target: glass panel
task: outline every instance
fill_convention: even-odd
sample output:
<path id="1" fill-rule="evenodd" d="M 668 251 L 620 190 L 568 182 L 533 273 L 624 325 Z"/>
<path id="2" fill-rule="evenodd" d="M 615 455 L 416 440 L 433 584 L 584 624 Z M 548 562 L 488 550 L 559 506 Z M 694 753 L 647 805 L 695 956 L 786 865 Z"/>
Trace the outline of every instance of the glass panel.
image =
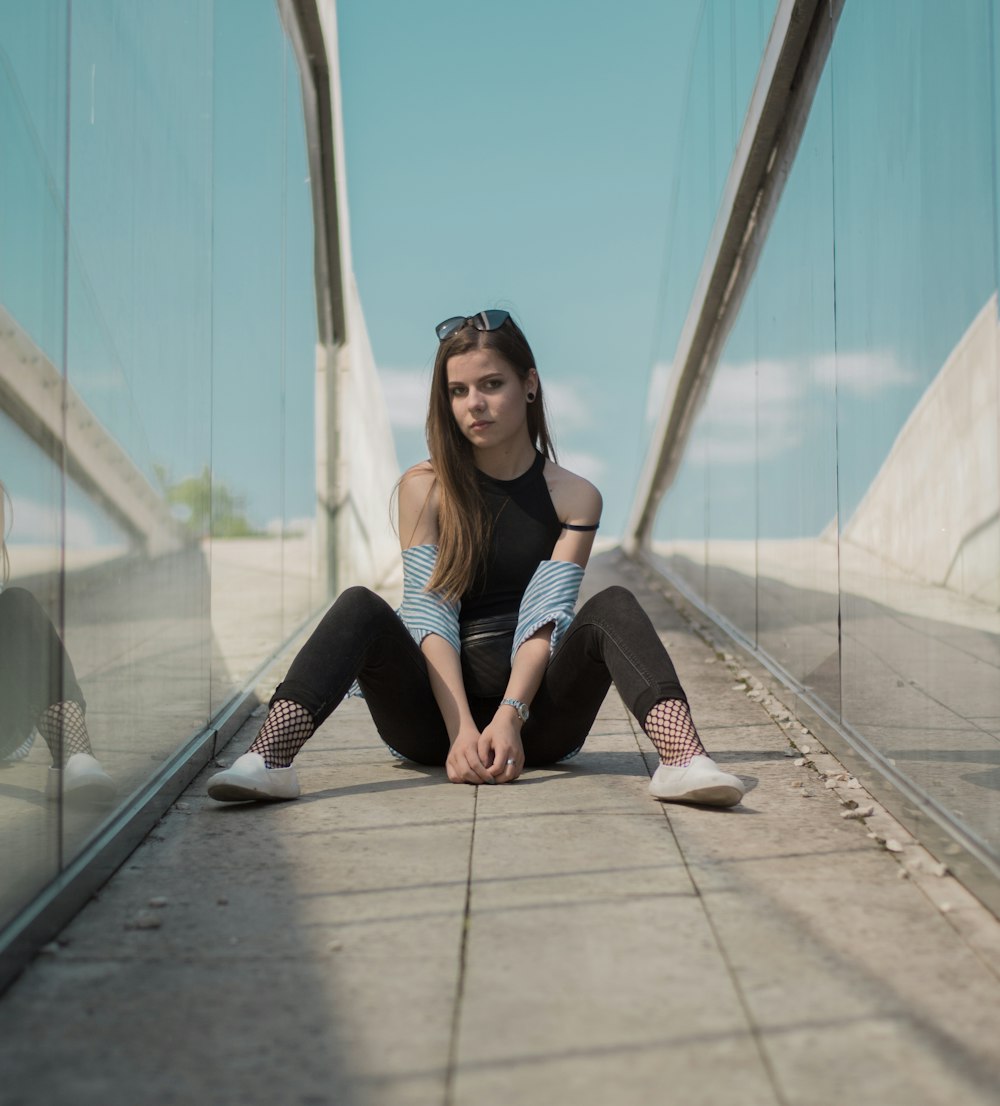
<path id="1" fill-rule="evenodd" d="M 67 645 L 87 662 L 80 676 L 87 698 L 87 719 L 94 753 L 123 797 L 146 780 L 154 767 L 208 721 L 206 609 L 207 566 L 176 493 L 178 485 L 209 463 L 211 211 L 211 6 L 208 0 L 185 0 L 167 7 L 106 0 L 75 7 L 72 24 L 71 171 L 66 442 L 67 464 L 78 489 L 67 501 L 65 576 Z M 71 802 L 67 793 L 64 822 L 68 857 L 108 809 Z"/>
<path id="2" fill-rule="evenodd" d="M 316 498 L 314 420 L 316 329 L 311 196 L 298 69 L 271 0 L 179 0 L 166 6 L 95 0 L 72 8 L 58 3 L 0 5 L 0 380 L 0 499 L 11 574 L 0 600 L 0 928 L 58 872 L 122 802 L 209 721 L 210 716 L 322 601 L 327 578 L 315 549 Z M 117 789 L 99 800 L 78 788 L 81 752 L 86 772 Z M 68 724 L 54 725 L 53 706 Z"/>
<path id="3" fill-rule="evenodd" d="M 840 533 L 843 595 L 843 716 L 978 835 L 1000 846 L 1000 807 L 996 804 L 1000 683 L 998 420 L 993 95 L 989 5 L 982 2 L 951 6 L 926 3 L 901 6 L 847 5 L 834 52 L 838 422 L 840 431 Z"/>
<path id="4" fill-rule="evenodd" d="M 703 8 L 690 63 L 690 78 L 675 175 L 672 183 L 667 250 L 654 362 L 649 383 L 649 404 L 656 412 L 662 403 L 672 362 L 709 242 L 723 190 L 742 129 L 777 0 L 712 0 Z"/>
<path id="5" fill-rule="evenodd" d="M 43 5 L 3 5 L 0 9 L 0 244 L 0 538 L 7 546 L 0 560 L 0 618 L 0 927 L 57 872 L 59 863 L 58 808 L 47 797 L 49 750 L 37 733 L 72 682 L 70 661 L 59 637 L 63 621 L 58 573 L 63 531 L 63 484 L 60 442 L 64 331 L 64 214 L 66 138 L 66 5 L 55 2 Z"/>
<path id="6" fill-rule="evenodd" d="M 809 121 L 755 276 L 758 299 L 758 393 L 757 397 L 759 502 L 758 507 L 758 644 L 790 674 L 836 710 L 840 710 L 836 498 L 836 434 L 831 133 L 829 80 L 825 77 L 818 88 Z"/>
<path id="7" fill-rule="evenodd" d="M 654 550 L 667 566 L 750 636 L 755 636 L 755 450 L 754 399 L 756 385 L 754 320 L 752 310 L 745 324 L 737 324 L 726 355 L 696 423 L 679 474 L 660 507 L 654 529 Z M 711 0 L 704 8 L 691 61 L 691 78 L 678 161 L 656 360 L 650 377 L 647 426 L 653 425 L 666 396 L 676 349 L 696 285 L 745 117 L 775 7 L 774 0 L 744 3 L 739 0 Z"/>
<path id="8" fill-rule="evenodd" d="M 284 514 L 283 317 L 286 62 L 290 64 L 274 3 L 221 0 L 215 7 L 214 157 L 213 400 L 211 503 L 212 622 L 214 638 L 212 710 L 219 710 L 269 654 L 282 636 L 282 530 Z"/>
<path id="9" fill-rule="evenodd" d="M 653 551 L 667 570 L 685 582 L 704 598 L 706 590 L 706 546 L 707 468 L 704 459 L 708 452 L 708 434 L 700 421 L 694 428 L 684 461 L 657 514 L 652 544 Z"/>
<path id="10" fill-rule="evenodd" d="M 721 360 L 716 369 L 702 416 L 708 433 L 707 468 L 707 523 L 708 529 L 705 597 L 712 607 L 752 641 L 756 640 L 756 558 L 757 496 L 755 461 L 757 453 L 756 396 L 757 392 L 756 333 L 756 297 L 752 290 L 732 331 Z M 701 458 L 695 453 L 691 458 L 696 464 Z"/>
<path id="11" fill-rule="evenodd" d="M 290 46 L 286 46 L 286 112 L 287 158 L 285 169 L 286 218 L 285 223 L 284 349 L 284 467 L 283 636 L 288 636 L 322 603 L 325 593 L 325 578 L 318 553 L 315 433 L 315 404 L 317 341 L 314 241 L 311 189 L 299 74 Z"/>

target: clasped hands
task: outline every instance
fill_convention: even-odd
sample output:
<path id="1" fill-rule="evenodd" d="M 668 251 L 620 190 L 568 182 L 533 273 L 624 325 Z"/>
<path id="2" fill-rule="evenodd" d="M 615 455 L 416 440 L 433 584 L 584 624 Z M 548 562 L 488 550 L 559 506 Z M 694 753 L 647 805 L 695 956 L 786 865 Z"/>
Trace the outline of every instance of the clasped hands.
<path id="1" fill-rule="evenodd" d="M 524 754 L 519 728 L 513 720 L 494 718 L 481 732 L 473 726 L 459 732 L 451 746 L 446 762 L 446 769 L 449 780 L 454 783 L 485 784 L 510 783 L 517 779 L 524 766 Z"/>

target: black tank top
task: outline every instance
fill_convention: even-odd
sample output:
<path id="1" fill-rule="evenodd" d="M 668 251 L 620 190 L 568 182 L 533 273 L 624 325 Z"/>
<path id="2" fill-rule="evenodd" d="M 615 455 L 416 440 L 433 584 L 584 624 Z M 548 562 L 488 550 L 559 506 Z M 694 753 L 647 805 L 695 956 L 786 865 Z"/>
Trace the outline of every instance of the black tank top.
<path id="1" fill-rule="evenodd" d="M 484 574 L 462 598 L 460 621 L 517 613 L 522 596 L 540 561 L 548 559 L 561 533 L 562 527 L 552 502 L 544 476 L 545 457 L 539 452 L 528 471 L 513 480 L 498 480 L 478 470 L 476 474 L 492 520 L 493 532 Z"/>

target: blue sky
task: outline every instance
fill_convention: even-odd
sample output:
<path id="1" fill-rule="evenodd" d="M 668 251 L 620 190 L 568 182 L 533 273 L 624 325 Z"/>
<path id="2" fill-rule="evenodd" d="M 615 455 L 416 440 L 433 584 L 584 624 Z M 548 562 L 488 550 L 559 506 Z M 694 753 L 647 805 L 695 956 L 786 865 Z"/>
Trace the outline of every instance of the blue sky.
<path id="1" fill-rule="evenodd" d="M 422 424 L 437 321 L 450 315 L 498 305 L 514 311 L 533 347 L 545 387 L 561 462 L 594 480 L 605 494 L 604 534 L 620 532 L 639 468 L 649 374 L 656 344 L 657 310 L 685 89 L 701 0 L 634 0 L 622 5 L 521 0 L 499 5 L 448 0 L 419 5 L 403 0 L 338 0 L 348 190 L 354 262 L 362 303 L 396 431 L 400 463 L 406 465 L 425 455 Z"/>
<path id="2" fill-rule="evenodd" d="M 347 185 L 355 271 L 404 466 L 425 455 L 422 426 L 438 319 L 500 305 L 516 313 L 536 351 L 562 462 L 594 480 L 605 494 L 604 536 L 620 534 L 647 441 L 650 380 L 665 382 L 770 23 L 775 0 L 632 0 L 613 11 L 595 3 L 477 3 L 339 0 Z M 176 479 L 196 474 L 210 461 L 216 477 L 242 496 L 256 525 L 309 515 L 313 506 L 313 393 L 311 208 L 295 68 L 271 0 L 184 0 L 194 24 L 169 7 L 102 0 L 74 17 L 69 377 L 79 392 L 146 472 L 163 463 Z M 835 352 L 841 413 L 855 438 L 839 483 L 848 510 L 863 495 L 913 405 L 995 286 L 990 79 L 981 5 L 960 18 L 932 4 L 907 13 L 853 6 L 841 21 L 833 57 L 843 59 L 834 99 L 828 72 L 766 255 L 756 320 L 747 314 L 730 339 L 717 375 L 713 486 L 732 537 L 752 533 L 753 449 L 759 425 L 768 436 L 769 487 L 784 502 L 814 438 L 807 419 L 830 396 Z M 57 362 L 62 341 L 61 161 L 65 144 L 65 10 L 0 7 L 0 129 L 12 151 L 0 215 L 0 300 Z M 831 188 L 837 175 L 837 327 L 834 335 Z M 814 533 L 830 520 L 829 502 L 814 496 L 813 508 L 796 526 Z M 11 435 L 0 434 L 0 472 L 24 472 Z M 864 49 L 898 34 L 909 46 L 889 61 Z M 662 517 L 688 518 L 682 494 L 670 493 Z M 25 479 L 19 495 L 44 496 Z M 883 116 L 921 124 L 888 127 Z M 924 204 L 949 218 L 926 220 Z"/>

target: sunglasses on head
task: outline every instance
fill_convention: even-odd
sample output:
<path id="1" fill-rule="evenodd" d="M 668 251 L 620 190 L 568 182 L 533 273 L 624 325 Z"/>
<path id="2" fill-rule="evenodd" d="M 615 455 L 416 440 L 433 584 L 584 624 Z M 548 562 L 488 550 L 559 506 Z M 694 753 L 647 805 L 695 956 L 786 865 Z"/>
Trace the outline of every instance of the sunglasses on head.
<path id="1" fill-rule="evenodd" d="M 496 309 L 484 310 L 473 316 L 459 316 L 451 317 L 438 324 L 435 330 L 440 343 L 457 331 L 469 324 L 479 331 L 492 331 L 500 328 L 511 318 L 508 311 Z"/>

